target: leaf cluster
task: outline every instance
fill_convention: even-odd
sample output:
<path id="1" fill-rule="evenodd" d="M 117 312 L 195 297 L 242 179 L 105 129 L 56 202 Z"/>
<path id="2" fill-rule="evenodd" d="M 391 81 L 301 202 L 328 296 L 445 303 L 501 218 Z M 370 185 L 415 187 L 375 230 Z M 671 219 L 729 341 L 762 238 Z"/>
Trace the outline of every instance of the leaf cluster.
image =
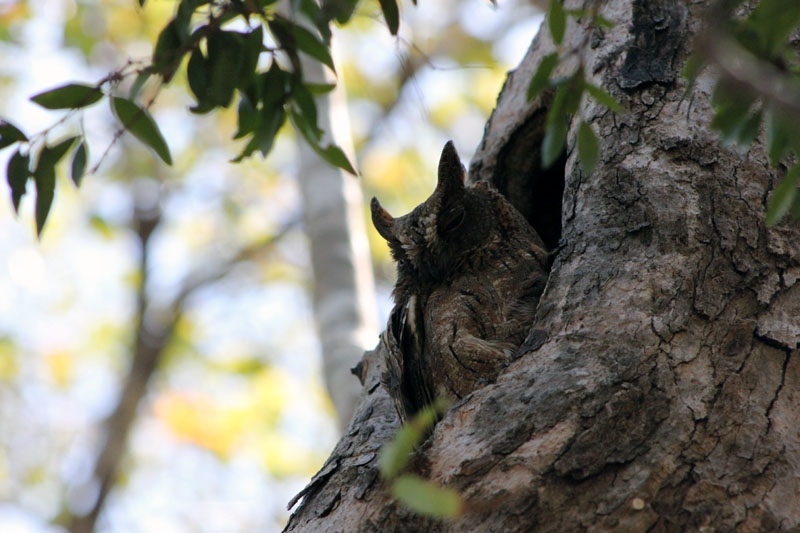
<path id="1" fill-rule="evenodd" d="M 739 18 L 726 14 L 742 2 L 729 2 L 723 25 L 744 58 L 752 59 L 778 73 L 774 81 L 775 90 L 796 95 L 792 100 L 797 104 L 787 113 L 786 102 L 790 97 L 777 101 L 740 81 L 722 78 L 718 80 L 712 96 L 713 115 L 712 126 L 720 132 L 723 144 L 727 146 L 735 144 L 746 149 L 765 127 L 770 162 L 774 167 L 788 160 L 788 172 L 769 199 L 766 216 L 766 224 L 774 224 L 787 214 L 800 219 L 800 161 L 800 138 L 793 134 L 793 125 L 800 116 L 800 69 L 791 40 L 800 28 L 800 3 L 781 0 L 761 0 Z M 553 164 L 565 149 L 568 125 L 586 95 L 613 112 L 622 110 L 610 93 L 586 81 L 582 61 L 571 74 L 564 76 L 553 75 L 568 55 L 574 55 L 587 44 L 565 51 L 564 40 L 569 19 L 585 17 L 600 28 L 611 25 L 594 11 L 564 10 L 561 0 L 550 0 L 546 24 L 557 51 L 543 57 L 529 83 L 527 95 L 530 101 L 547 89 L 555 91 L 547 114 L 545 134 L 542 144 L 542 166 L 546 168 Z M 591 173 L 600 156 L 598 139 L 590 125 L 582 121 L 577 126 L 577 149 L 583 172 Z M 683 69 L 690 87 L 705 65 L 705 57 L 700 52 L 691 57 Z M 588 38 L 590 31 L 583 33 Z"/>
<path id="2" fill-rule="evenodd" d="M 6 148 L 12 145 L 19 145 L 9 158 L 6 169 L 6 176 L 15 212 L 18 212 L 20 201 L 26 193 L 29 180 L 34 181 L 36 194 L 35 207 L 35 216 L 37 231 L 40 235 L 46 221 L 54 198 L 56 175 L 56 166 L 70 151 L 77 143 L 77 147 L 72 151 L 71 176 L 73 182 L 78 186 L 86 169 L 88 150 L 84 141 L 77 136 L 73 136 L 60 140 L 55 145 L 44 143 L 35 154 L 23 148 L 31 141 L 16 125 L 4 120 L 0 120 L 0 149 Z"/>
<path id="3" fill-rule="evenodd" d="M 335 85 L 311 83 L 305 79 L 300 58 L 302 54 L 336 72 L 330 50 L 331 26 L 333 21 L 343 24 L 350 21 L 358 0 L 293 0 L 287 15 L 277 11 L 277 0 L 226 0 L 220 3 L 209 0 L 180 0 L 174 15 L 159 33 L 149 65 L 133 69 L 131 63 L 94 84 L 71 82 L 33 96 L 31 100 L 46 109 L 66 111 L 59 124 L 84 109 L 106 99 L 120 126 L 111 144 L 127 131 L 152 150 L 166 164 L 173 164 L 170 149 L 150 111 L 162 86 L 170 83 L 183 67 L 195 102 L 190 111 L 199 115 L 236 105 L 239 126 L 233 138 L 243 140 L 245 146 L 234 161 L 238 162 L 256 153 L 268 156 L 278 132 L 288 119 L 304 140 L 328 163 L 354 174 L 355 169 L 340 147 L 325 141 L 318 120 L 315 96 L 332 90 Z M 16 147 L 5 170 L 15 211 L 31 178 L 36 185 L 36 229 L 41 234 L 54 197 L 56 165 L 71 153 L 72 180 L 77 187 L 86 171 L 89 158 L 89 146 L 83 132 L 49 144 L 47 139 L 50 129 L 31 136 L 9 121 L 0 119 L 0 149 Z M 395 35 L 399 25 L 399 10 L 395 0 L 380 0 L 389 30 Z M 156 82 L 155 96 L 147 102 L 139 102 L 143 86 Z M 120 93 L 120 82 L 131 74 L 136 76 L 127 95 Z M 90 171 L 96 170 L 102 161 L 102 156 Z M 231 29 L 234 24 L 237 28 L 246 27 L 245 31 Z M 141 8 L 147 0 L 138 0 Z"/>
<path id="4" fill-rule="evenodd" d="M 578 10 L 565 10 L 560 0 L 551 0 L 547 17 L 547 26 L 554 43 L 559 50 L 543 57 L 536 71 L 529 82 L 527 93 L 528 100 L 532 100 L 539 96 L 545 89 L 552 89 L 555 93 L 546 118 L 545 135 L 542 144 L 542 168 L 549 168 L 565 150 L 569 123 L 572 117 L 578 110 L 584 97 L 587 96 L 614 112 L 621 112 L 621 107 L 609 93 L 588 81 L 581 63 L 572 74 L 565 76 L 554 76 L 555 69 L 562 63 L 567 55 L 577 55 L 577 51 L 564 51 L 564 40 L 568 18 L 588 17 L 595 25 L 609 27 L 610 23 L 594 11 Z M 577 139 L 578 154 L 584 173 L 591 173 L 599 158 L 599 144 L 596 134 L 588 123 L 581 121 L 578 126 Z"/>
<path id="5" fill-rule="evenodd" d="M 766 128 L 766 140 L 770 164 L 775 167 L 788 160 L 788 172 L 774 191 L 767 204 L 766 221 L 768 225 L 775 224 L 787 214 L 800 219 L 800 164 L 797 159 L 800 154 L 800 139 L 794 132 L 800 109 L 786 110 L 784 102 L 777 102 L 742 83 L 722 76 L 717 80 L 712 97 L 713 115 L 712 126 L 719 131 L 724 146 L 737 145 L 743 149 L 750 146 L 762 130 Z M 760 0 L 744 17 L 730 17 L 727 21 L 725 35 L 730 37 L 737 50 L 727 51 L 766 65 L 775 76 L 773 85 L 787 95 L 796 94 L 795 100 L 800 102 L 800 70 L 790 40 L 800 27 L 800 3 L 780 0 Z M 683 74 L 691 86 L 704 67 L 706 58 L 698 52 L 687 62 Z"/>

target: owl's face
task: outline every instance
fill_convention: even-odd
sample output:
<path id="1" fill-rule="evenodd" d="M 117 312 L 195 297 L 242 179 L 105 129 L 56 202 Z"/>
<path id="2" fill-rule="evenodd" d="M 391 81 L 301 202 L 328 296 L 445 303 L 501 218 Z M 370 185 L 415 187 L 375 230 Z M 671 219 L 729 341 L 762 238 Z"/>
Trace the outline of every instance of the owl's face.
<path id="1" fill-rule="evenodd" d="M 373 198 L 371 203 L 372 219 L 377 230 L 387 241 L 398 267 L 398 278 L 394 295 L 396 302 L 404 301 L 412 295 L 421 293 L 443 283 L 458 272 L 468 254 L 477 252 L 492 230 L 492 217 L 486 215 L 491 208 L 491 201 L 481 189 L 466 188 L 464 182 L 466 173 L 452 143 L 448 141 L 443 150 L 439 165 L 437 187 L 431 196 L 407 215 L 395 218 L 383 209 L 377 199 Z"/>

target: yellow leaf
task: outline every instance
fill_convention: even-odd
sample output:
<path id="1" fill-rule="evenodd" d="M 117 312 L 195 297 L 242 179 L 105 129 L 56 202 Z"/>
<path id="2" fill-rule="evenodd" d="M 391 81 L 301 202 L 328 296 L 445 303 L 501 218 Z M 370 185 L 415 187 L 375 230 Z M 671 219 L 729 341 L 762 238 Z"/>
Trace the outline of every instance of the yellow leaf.
<path id="1" fill-rule="evenodd" d="M 241 439 L 248 425 L 248 410 L 240 408 L 223 408 L 212 398 L 203 395 L 175 392 L 164 395 L 157 400 L 154 409 L 156 415 L 174 434 L 178 439 L 195 444 L 225 458 L 229 457 Z"/>
<path id="2" fill-rule="evenodd" d="M 45 360 L 50 376 L 57 385 L 62 388 L 66 387 L 72 381 L 74 374 L 74 363 L 73 358 L 69 353 L 62 351 L 55 351 L 46 356 Z"/>
<path id="3" fill-rule="evenodd" d="M 307 445 L 284 434 L 274 432 L 270 432 L 262 436 L 260 443 L 261 456 L 265 467 L 271 474 L 277 477 L 295 475 L 310 476 L 314 474 L 324 461 L 325 457 L 309 449 Z"/>
<path id="4" fill-rule="evenodd" d="M 16 357 L 17 355 L 16 345 L 11 340 L 4 338 L 0 338 L 0 381 L 11 381 L 17 376 L 19 368 Z"/>
<path id="5" fill-rule="evenodd" d="M 285 409 L 292 398 L 292 390 L 296 391 L 299 386 L 298 381 L 291 375 L 281 370 L 272 367 L 268 367 L 255 378 L 253 386 L 256 393 L 254 400 L 255 408 L 261 411 L 262 417 L 266 420 L 275 420 Z"/>
<path id="6" fill-rule="evenodd" d="M 442 128 L 446 128 L 452 125 L 456 119 L 462 116 L 467 110 L 466 100 L 453 98 L 442 101 L 431 110 L 430 117 L 432 123 Z"/>

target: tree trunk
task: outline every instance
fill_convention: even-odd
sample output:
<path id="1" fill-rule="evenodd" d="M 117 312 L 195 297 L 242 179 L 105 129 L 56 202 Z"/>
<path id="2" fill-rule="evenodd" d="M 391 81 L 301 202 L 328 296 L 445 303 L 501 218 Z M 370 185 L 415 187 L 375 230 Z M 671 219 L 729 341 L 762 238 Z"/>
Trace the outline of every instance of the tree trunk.
<path id="1" fill-rule="evenodd" d="M 692 98 L 685 98 L 685 84 L 678 74 L 689 54 L 706 5 L 665 0 L 609 0 L 599 10 L 615 27 L 587 35 L 588 21 L 570 19 L 563 50 L 576 49 L 589 79 L 615 96 L 625 110 L 617 115 L 589 100 L 572 120 L 567 153 L 555 170 L 543 172 L 538 162 L 549 95 L 526 102 L 527 84 L 543 56 L 556 50 L 545 30 L 539 34 L 520 67 L 509 76 L 472 165 L 470 180 L 491 182 L 513 202 L 554 249 L 553 266 L 523 355 L 495 383 L 479 390 L 448 410 L 417 454 L 417 472 L 462 493 L 465 512 L 450 523 L 419 517 L 394 501 L 376 469 L 376 451 L 390 439 L 399 421 L 377 376 L 387 352 L 395 349 L 390 332 L 365 359 L 366 384 L 354 419 L 327 463 L 304 492 L 304 499 L 287 526 L 288 531 L 614 531 L 763 531 L 800 529 L 800 241 L 800 228 L 789 220 L 769 229 L 764 225 L 765 204 L 781 173 L 770 169 L 762 142 L 756 141 L 746 153 L 722 148 L 710 126 L 710 78 L 701 75 Z M 583 173 L 573 146 L 578 120 L 589 122 L 600 136 L 601 158 L 591 175 Z M 587 4 L 566 0 L 566 9 L 587 9 Z"/>

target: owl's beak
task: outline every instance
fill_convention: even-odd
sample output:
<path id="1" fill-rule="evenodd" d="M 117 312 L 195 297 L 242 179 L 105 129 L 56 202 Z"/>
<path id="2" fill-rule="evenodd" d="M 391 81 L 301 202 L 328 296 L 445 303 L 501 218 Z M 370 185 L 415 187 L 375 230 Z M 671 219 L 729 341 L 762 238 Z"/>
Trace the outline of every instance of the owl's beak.
<path id="1" fill-rule="evenodd" d="M 396 240 L 394 229 L 395 220 L 380 204 L 377 198 L 373 197 L 370 203 L 372 220 L 376 229 L 381 236 L 388 241 Z"/>

